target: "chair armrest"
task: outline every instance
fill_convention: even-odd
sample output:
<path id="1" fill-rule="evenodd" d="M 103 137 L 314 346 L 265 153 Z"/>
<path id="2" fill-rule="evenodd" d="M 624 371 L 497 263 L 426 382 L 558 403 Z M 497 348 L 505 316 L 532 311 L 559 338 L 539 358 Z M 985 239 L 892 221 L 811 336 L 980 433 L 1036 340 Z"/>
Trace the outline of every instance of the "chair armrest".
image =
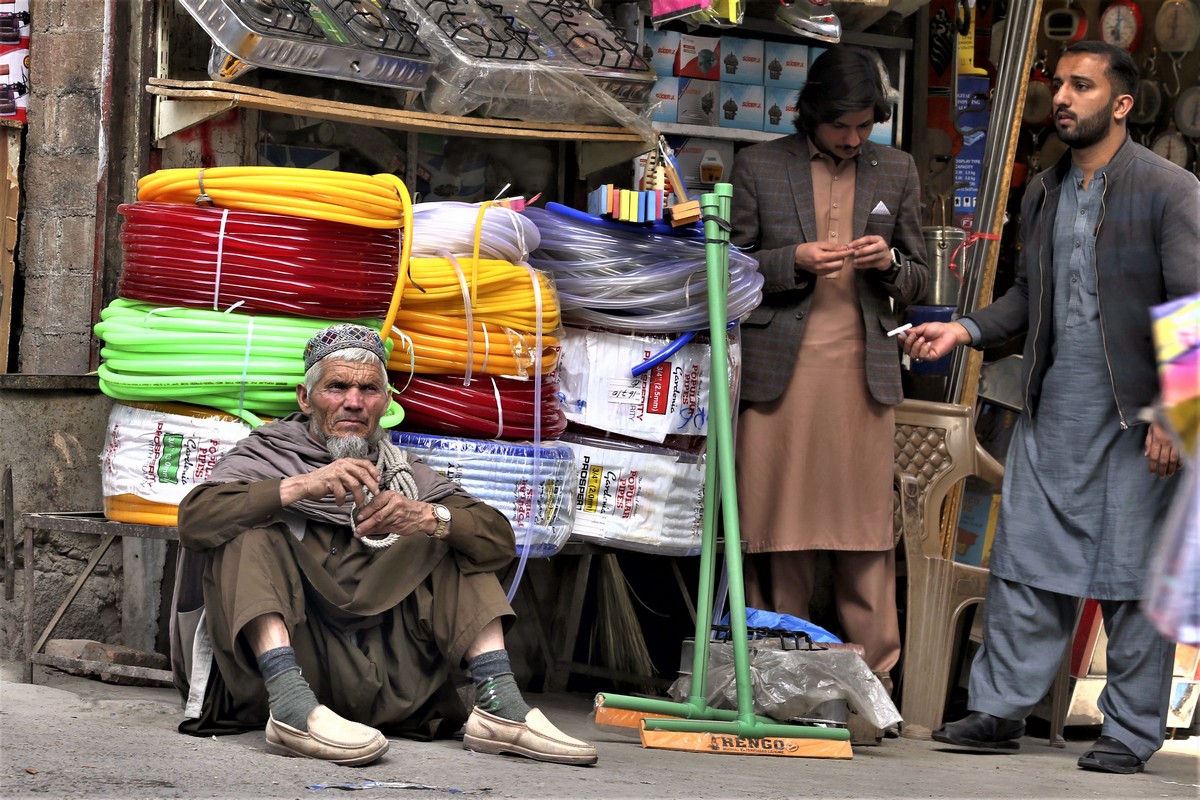
<path id="1" fill-rule="evenodd" d="M 974 445 L 975 465 L 975 475 L 999 488 L 1003 484 L 1004 466 L 999 462 L 976 441 Z"/>

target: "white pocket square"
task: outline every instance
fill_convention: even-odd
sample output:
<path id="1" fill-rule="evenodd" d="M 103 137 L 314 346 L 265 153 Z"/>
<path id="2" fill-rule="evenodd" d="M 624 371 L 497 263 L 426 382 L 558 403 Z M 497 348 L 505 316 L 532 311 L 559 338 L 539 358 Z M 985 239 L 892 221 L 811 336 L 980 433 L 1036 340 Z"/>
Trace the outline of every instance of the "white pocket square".
<path id="1" fill-rule="evenodd" d="M 890 211 L 883 201 L 881 199 L 870 212 L 871 215 L 891 215 Z"/>

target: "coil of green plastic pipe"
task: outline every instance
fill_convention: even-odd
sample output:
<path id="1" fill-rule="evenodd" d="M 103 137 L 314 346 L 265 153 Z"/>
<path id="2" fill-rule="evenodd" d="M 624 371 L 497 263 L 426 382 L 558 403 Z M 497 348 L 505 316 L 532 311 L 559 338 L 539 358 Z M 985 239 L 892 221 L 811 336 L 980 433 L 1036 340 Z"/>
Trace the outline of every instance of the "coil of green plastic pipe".
<path id="1" fill-rule="evenodd" d="M 299 410 L 294 387 L 304 379 L 303 352 L 308 339 L 333 321 L 273 315 L 254 315 L 176 307 L 167 307 L 117 298 L 104 309 L 93 331 L 104 342 L 98 374 L 102 393 L 117 400 L 151 402 L 187 402 L 210 407 L 239 418 L 256 427 L 262 424 L 261 416 L 282 417 Z M 403 409 L 393 400 L 380 424 L 391 428 L 403 420 Z M 353 320 L 378 330 L 380 320 Z M 385 347 L 390 351 L 392 342 L 385 339 Z"/>

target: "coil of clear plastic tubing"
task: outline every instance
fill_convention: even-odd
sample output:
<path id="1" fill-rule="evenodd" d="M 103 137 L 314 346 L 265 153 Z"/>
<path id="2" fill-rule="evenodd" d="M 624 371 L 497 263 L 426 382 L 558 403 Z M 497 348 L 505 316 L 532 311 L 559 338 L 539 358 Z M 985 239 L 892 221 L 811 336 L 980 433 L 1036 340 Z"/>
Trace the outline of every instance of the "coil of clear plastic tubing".
<path id="1" fill-rule="evenodd" d="M 461 257 L 477 254 L 479 258 L 503 260 L 513 263 L 525 262 L 540 242 L 540 234 L 536 225 L 524 215 L 500 205 L 446 201 L 421 203 L 413 206 L 413 257 L 432 257 L 448 253 Z"/>
<path id="2" fill-rule="evenodd" d="M 148 402 L 183 402 L 214 408 L 257 427 L 264 416 L 281 417 L 299 410 L 294 389 L 304 378 L 303 352 L 307 341 L 330 321 L 297 317 L 250 314 L 161 306 L 118 298 L 103 309 L 94 330 L 103 343 L 98 371 L 102 393 L 117 400 Z M 403 419 L 403 409 L 393 400 L 380 424 L 391 428 Z M 353 320 L 377 329 L 379 320 Z"/>
<path id="3" fill-rule="evenodd" d="M 395 430 L 391 435 L 393 442 L 419 458 L 436 471 L 457 482 L 469 493 L 501 511 L 513 525 L 518 552 L 523 558 L 552 556 L 559 551 L 570 535 L 573 519 L 575 498 L 572 490 L 575 467 L 573 451 L 564 445 L 533 445 L 436 436 Z"/>
<path id="4" fill-rule="evenodd" d="M 567 421 L 557 396 L 558 384 L 552 375 L 544 377 L 538 384 L 531 380 L 518 380 L 486 376 L 478 377 L 465 386 L 462 378 L 443 376 L 413 377 L 410 381 L 396 380 L 395 385 L 405 387 L 395 395 L 405 408 L 405 429 L 445 435 L 493 439 L 530 440 L 536 438 L 534 386 L 540 385 L 540 435 L 542 439 L 556 439 L 566 429 Z"/>
<path id="5" fill-rule="evenodd" d="M 223 310 L 239 304 L 239 311 L 297 315 L 334 319 L 385 317 L 393 295 L 402 246 L 398 229 L 382 230 L 336 222 L 257 212 L 139 201 L 117 208 L 125 220 L 120 235 L 123 257 L 118 293 L 123 297 L 154 303 Z"/>
<path id="6" fill-rule="evenodd" d="M 250 427 L 232 416 L 199 406 L 179 403 L 143 403 L 115 402 L 110 412 L 105 448 L 101 460 L 101 474 L 105 516 L 111 520 L 128 523 L 173 526 L 177 524 L 178 505 L 191 489 L 207 480 L 220 457 L 251 431 Z"/>
<path id="7" fill-rule="evenodd" d="M 541 244 L 530 256 L 530 264 L 553 275 L 565 323 L 644 332 L 671 332 L 708 329 L 707 281 L 704 241 L 609 225 L 592 224 L 581 219 L 540 208 L 527 208 L 524 213 L 538 226 Z M 728 319 L 741 319 L 760 303 L 763 280 L 754 258 L 733 249 L 729 255 Z"/>

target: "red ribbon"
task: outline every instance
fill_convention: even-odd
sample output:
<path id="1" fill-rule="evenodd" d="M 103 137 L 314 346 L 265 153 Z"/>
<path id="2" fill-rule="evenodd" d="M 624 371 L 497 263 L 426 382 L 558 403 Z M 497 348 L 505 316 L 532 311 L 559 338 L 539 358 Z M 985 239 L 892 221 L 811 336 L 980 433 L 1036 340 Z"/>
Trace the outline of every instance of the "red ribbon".
<path id="1" fill-rule="evenodd" d="M 966 237 L 962 243 L 952 252 L 948 267 L 951 273 L 959 280 L 960 284 L 966 283 L 960 274 L 956 263 L 956 259 L 959 253 L 968 249 L 981 239 L 992 241 L 998 241 L 1002 238 L 1000 234 L 996 234 L 977 232 L 971 232 Z"/>

